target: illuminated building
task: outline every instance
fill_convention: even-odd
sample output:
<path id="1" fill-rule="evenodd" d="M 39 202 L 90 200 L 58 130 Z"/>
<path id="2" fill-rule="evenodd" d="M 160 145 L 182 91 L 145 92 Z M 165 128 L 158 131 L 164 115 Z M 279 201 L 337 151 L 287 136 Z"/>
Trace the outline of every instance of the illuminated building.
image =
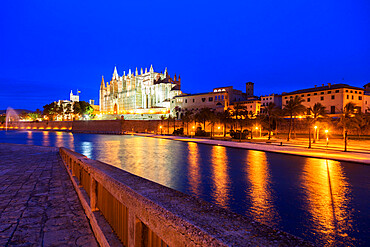
<path id="1" fill-rule="evenodd" d="M 306 107 L 313 107 L 315 103 L 320 103 L 325 107 L 329 114 L 338 114 L 342 112 L 346 104 L 350 102 L 354 103 L 359 111 L 365 112 L 364 105 L 364 101 L 365 97 L 369 98 L 364 95 L 365 90 L 361 88 L 352 86 L 345 84 L 333 84 L 333 85 L 329 83 L 326 87 L 323 83 L 321 87 L 314 86 L 316 87 L 312 88 L 299 90 L 293 92 L 287 93 L 282 93 L 282 105 L 283 107 L 287 104 L 289 100 L 297 96 L 301 97 L 304 101 L 302 104 Z"/>
<path id="2" fill-rule="evenodd" d="M 119 76 L 116 67 L 114 69 L 113 75 L 111 80 L 106 85 L 103 77 L 102 79 L 100 89 L 100 112 L 106 114 L 146 113 L 167 112 L 170 107 L 170 99 L 177 95 L 181 94 L 181 80 L 180 76 L 172 78 L 169 75 L 166 68 L 164 73 L 154 72 L 152 65 L 149 70 L 145 69 L 145 73 L 142 68 L 139 73 L 136 67 L 135 75 L 129 70 L 128 75 L 124 72 L 122 76 Z"/>
<path id="3" fill-rule="evenodd" d="M 197 111 L 203 108 L 209 108 L 218 111 L 224 111 L 229 107 L 232 102 L 243 101 L 246 99 L 246 94 L 239 90 L 233 89 L 233 86 L 214 88 L 212 92 L 205 93 L 191 94 L 184 94 L 174 97 L 171 101 L 171 114 L 176 117 L 181 118 L 181 114 L 187 110 L 192 111 Z"/>

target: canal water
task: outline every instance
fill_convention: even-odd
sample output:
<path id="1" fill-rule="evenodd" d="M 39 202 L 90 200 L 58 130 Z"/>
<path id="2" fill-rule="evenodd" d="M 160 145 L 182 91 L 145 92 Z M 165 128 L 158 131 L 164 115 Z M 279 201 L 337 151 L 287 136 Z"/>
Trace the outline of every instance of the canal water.
<path id="1" fill-rule="evenodd" d="M 133 136 L 86 134 L 74 134 L 66 132 L 10 131 L 0 131 L 0 142 L 49 146 L 64 146 L 93 159 L 102 161 L 161 184 L 203 199 L 268 225 L 275 227 L 313 242 L 321 246 L 364 246 L 370 243 L 370 166 L 352 163 L 271 153 L 259 151 L 238 149 L 153 138 Z"/>

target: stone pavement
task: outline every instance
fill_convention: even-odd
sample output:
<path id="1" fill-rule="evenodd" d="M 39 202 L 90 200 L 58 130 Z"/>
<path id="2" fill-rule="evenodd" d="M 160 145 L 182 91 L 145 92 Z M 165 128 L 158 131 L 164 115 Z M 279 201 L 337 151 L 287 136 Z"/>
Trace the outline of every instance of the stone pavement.
<path id="1" fill-rule="evenodd" d="M 9 144 L 0 144 L 0 246 L 97 246 L 96 241 L 76 193 L 66 171 L 56 148 Z"/>

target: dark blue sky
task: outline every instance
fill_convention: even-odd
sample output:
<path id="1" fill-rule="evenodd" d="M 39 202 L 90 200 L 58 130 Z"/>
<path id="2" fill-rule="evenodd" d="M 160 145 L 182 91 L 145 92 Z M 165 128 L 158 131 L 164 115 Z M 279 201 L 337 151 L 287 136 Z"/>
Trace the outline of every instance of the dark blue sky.
<path id="1" fill-rule="evenodd" d="M 28 1 L 0 1 L 0 110 L 8 107 L 29 109 L 33 110 L 58 99 L 68 99 L 70 90 L 81 90 L 81 100 L 98 99 L 98 92 L 102 75 L 110 79 L 116 64 L 120 75 L 124 70 L 153 66 L 156 71 L 163 71 L 167 66 L 171 76 L 181 74 L 183 91 L 189 93 L 212 91 L 213 87 L 232 85 L 236 88 L 245 91 L 245 81 L 255 82 L 255 95 L 286 92 L 324 83 L 346 83 L 360 87 L 370 81 L 370 0 L 296 1 L 107 1 Z"/>

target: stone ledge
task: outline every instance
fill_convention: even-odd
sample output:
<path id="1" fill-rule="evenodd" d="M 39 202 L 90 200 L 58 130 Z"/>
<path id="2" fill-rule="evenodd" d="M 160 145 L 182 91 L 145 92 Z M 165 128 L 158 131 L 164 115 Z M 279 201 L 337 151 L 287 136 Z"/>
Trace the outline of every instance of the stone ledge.
<path id="1" fill-rule="evenodd" d="M 313 244 L 287 233 L 277 230 L 234 213 L 202 200 L 171 189 L 104 163 L 97 161 L 91 160 L 82 155 L 63 148 L 60 151 L 67 153 L 74 161 L 79 161 L 86 171 L 94 176 L 97 182 L 101 184 L 118 200 L 129 209 L 130 213 L 132 214 L 146 225 L 170 246 L 287 246 L 312 246 Z M 136 240 L 131 239 L 129 242 L 130 247 Z M 130 232 L 135 230 L 129 230 L 129 236 Z"/>

